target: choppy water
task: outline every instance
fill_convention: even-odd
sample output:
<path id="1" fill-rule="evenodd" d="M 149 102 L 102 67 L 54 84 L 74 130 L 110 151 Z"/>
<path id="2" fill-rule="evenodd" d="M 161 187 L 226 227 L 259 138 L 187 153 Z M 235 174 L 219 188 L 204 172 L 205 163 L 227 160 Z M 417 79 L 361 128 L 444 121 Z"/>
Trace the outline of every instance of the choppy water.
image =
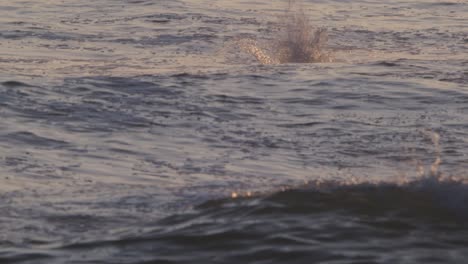
<path id="1" fill-rule="evenodd" d="M 263 46 L 273 40 L 286 5 L 285 1 L 194 1 L 115 0 L 85 1 L 13 1 L 0 3 L 0 263 L 464 263 L 468 258 L 468 173 L 468 2 L 460 0 L 376 1 L 305 1 L 302 7 L 313 25 L 327 29 L 329 39 L 327 50 L 333 54 L 334 63 L 263 65 L 236 44 L 239 39 L 251 39 Z"/>

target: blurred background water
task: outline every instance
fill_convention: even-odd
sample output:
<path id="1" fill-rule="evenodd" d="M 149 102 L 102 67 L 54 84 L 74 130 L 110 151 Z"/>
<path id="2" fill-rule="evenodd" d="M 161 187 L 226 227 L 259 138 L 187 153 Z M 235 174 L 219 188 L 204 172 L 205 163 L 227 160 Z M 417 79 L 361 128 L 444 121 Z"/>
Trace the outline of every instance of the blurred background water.
<path id="1" fill-rule="evenodd" d="M 334 63 L 263 65 L 235 44 L 242 37 L 270 43 L 287 4 L 283 1 L 125 0 L 74 1 L 66 0 L 28 1 L 13 0 L 0 3 L 0 208 L 0 263 L 435 263 L 463 263 L 468 257 L 467 198 L 468 124 L 468 2 L 460 0 L 372 1 L 305 1 L 300 5 L 314 26 L 327 28 L 329 39 L 327 48 L 333 55 Z"/>

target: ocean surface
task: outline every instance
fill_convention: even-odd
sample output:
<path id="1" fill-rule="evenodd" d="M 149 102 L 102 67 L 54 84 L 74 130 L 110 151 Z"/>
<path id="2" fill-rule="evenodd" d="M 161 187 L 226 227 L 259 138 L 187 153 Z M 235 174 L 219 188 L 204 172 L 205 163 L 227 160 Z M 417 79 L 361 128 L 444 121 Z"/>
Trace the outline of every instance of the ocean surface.
<path id="1" fill-rule="evenodd" d="M 334 263 L 468 263 L 468 2 L 464 0 L 417 0 L 411 1 L 355 0 L 305 0 L 292 11 L 285 0 L 108 0 L 86 1 L 58 0 L 5 0 L 0 3 L 0 263 L 56 264 L 63 263 Z M 328 59 L 306 63 L 276 59 L 268 45 L 280 39 L 288 11 L 305 15 L 311 27 L 327 31 L 321 47 Z M 274 64 L 259 59 L 264 51 Z"/>

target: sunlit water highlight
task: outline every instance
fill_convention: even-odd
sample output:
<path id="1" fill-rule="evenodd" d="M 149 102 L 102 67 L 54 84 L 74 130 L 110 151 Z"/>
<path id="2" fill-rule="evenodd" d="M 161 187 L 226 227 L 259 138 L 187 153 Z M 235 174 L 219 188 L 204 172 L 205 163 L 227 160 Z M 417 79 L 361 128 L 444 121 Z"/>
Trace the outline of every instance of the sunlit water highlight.
<path id="1" fill-rule="evenodd" d="M 463 263 L 468 257 L 467 203 L 468 111 L 468 38 L 466 29 L 468 8 L 466 1 L 336 1 L 304 1 L 297 10 L 282 1 L 132 1 L 128 0 L 84 2 L 51 0 L 47 1 L 9 1 L 1 4 L 0 13 L 0 230 L 0 262 L 11 263 L 372 263 Z"/>

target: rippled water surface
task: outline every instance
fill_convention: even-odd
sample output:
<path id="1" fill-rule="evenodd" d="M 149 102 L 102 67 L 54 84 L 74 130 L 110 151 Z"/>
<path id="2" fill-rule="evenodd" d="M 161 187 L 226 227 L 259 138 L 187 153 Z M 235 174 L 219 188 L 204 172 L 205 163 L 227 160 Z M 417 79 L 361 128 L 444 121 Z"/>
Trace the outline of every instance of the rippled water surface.
<path id="1" fill-rule="evenodd" d="M 0 2 L 0 263 L 464 263 L 468 258 L 468 18 L 468 3 L 462 0 L 368 1 L 331 1 L 309 0 L 298 3 L 314 27 L 327 29 L 328 36 L 327 50 L 333 57 L 333 62 L 263 65 L 239 46 L 239 40 L 247 39 L 264 46 L 277 39 L 288 1 L 122 0 L 78 1 L 65 0 L 15 1 Z"/>

